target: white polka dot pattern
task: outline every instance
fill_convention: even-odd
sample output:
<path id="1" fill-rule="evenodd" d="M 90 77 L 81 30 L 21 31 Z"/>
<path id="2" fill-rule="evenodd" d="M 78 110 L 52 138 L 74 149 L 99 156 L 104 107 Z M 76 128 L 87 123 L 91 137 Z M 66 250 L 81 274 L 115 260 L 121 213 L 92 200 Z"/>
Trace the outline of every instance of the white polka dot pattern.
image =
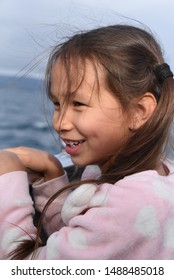
<path id="1" fill-rule="evenodd" d="M 137 215 L 135 225 L 136 230 L 146 237 L 151 238 L 157 237 L 160 232 L 160 223 L 159 223 L 157 215 L 156 210 L 152 205 L 150 205 L 141 209 L 139 213 Z"/>

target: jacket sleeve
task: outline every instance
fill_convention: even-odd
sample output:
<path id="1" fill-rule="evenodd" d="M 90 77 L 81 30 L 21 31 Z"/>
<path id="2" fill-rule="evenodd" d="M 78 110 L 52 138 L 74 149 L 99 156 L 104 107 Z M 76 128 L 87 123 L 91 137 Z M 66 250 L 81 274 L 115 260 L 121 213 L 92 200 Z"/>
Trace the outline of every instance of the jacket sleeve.
<path id="1" fill-rule="evenodd" d="M 52 195 L 62 188 L 63 187 L 68 185 L 69 183 L 68 177 L 66 173 L 67 172 L 62 176 L 44 183 L 43 179 L 42 179 L 34 183 L 32 187 L 35 204 L 35 208 L 41 213 L 46 203 Z M 64 224 L 62 221 L 61 216 L 60 214 L 63 203 L 67 196 L 67 195 L 72 191 L 69 190 L 65 191 L 54 200 L 48 208 L 44 216 L 43 225 L 46 232 L 48 236 L 52 233 L 60 229 Z M 82 180 L 87 180 L 96 178 L 101 172 L 98 166 L 92 165 L 86 167 L 82 174 Z"/>
<path id="2" fill-rule="evenodd" d="M 59 190 L 63 187 L 68 185 L 69 181 L 66 173 L 62 176 L 54 179 L 44 183 L 43 179 L 40 180 L 32 185 L 34 201 L 35 203 L 35 208 L 41 213 L 43 209 L 48 200 Z M 65 191 L 54 200 L 48 208 L 44 216 L 43 225 L 47 235 L 49 235 L 62 227 L 63 223 L 61 218 L 60 213 L 63 203 L 70 190 L 66 190 L 68 191 Z"/>
<path id="3" fill-rule="evenodd" d="M 33 202 L 29 194 L 29 187 L 27 173 L 23 171 L 18 171 L 14 172 L 11 172 L 0 176 L 0 258 L 12 251 L 17 245 L 16 241 L 19 241 L 23 239 L 28 239 L 29 235 L 34 236 L 36 232 L 36 230 L 33 224 L 33 217 L 34 213 Z"/>
<path id="4" fill-rule="evenodd" d="M 36 233 L 36 228 L 34 225 L 33 219 L 35 212 L 35 207 L 30 195 L 29 190 L 29 185 L 27 173 L 23 171 L 17 171 L 15 172 L 11 172 L 0 176 L 0 258 L 2 258 L 10 252 L 14 250 L 18 245 L 18 241 L 35 237 Z M 49 181 L 51 182 L 41 183 L 42 184 L 36 183 L 34 186 L 34 193 L 36 201 L 36 205 L 38 210 L 42 211 L 43 208 L 48 199 L 59 189 L 63 186 L 69 182 L 65 173 L 62 177 Z M 47 213 L 45 218 L 44 223 L 47 223 L 46 229 L 48 229 L 48 234 L 56 230 L 54 229 L 60 228 L 63 223 L 60 216 L 60 210 L 62 206 L 64 200 L 67 194 L 63 193 L 53 204 L 49 209 Z"/>

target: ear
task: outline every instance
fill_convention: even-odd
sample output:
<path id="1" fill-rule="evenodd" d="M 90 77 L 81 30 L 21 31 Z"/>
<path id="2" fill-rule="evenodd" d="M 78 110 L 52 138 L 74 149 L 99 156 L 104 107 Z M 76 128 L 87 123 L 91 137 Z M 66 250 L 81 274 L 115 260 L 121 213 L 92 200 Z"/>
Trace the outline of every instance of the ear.
<path id="1" fill-rule="evenodd" d="M 156 99 L 152 93 L 148 92 L 144 94 L 144 95 L 137 99 L 133 109 L 131 121 L 129 128 L 131 131 L 135 131 L 139 128 L 145 123 L 147 122 L 152 115 L 155 110 L 157 106 L 157 102 Z"/>

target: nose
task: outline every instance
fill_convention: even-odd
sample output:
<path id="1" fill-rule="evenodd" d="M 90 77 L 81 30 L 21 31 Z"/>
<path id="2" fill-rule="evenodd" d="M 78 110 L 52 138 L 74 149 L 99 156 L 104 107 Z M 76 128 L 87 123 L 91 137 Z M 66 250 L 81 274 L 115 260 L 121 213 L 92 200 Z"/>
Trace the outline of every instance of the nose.
<path id="1" fill-rule="evenodd" d="M 70 114 L 69 110 L 67 110 L 63 112 L 62 113 L 55 111 L 52 118 L 53 128 L 54 126 L 55 131 L 59 133 L 60 134 L 62 132 L 71 130 L 73 126 L 72 119 L 70 116 Z"/>

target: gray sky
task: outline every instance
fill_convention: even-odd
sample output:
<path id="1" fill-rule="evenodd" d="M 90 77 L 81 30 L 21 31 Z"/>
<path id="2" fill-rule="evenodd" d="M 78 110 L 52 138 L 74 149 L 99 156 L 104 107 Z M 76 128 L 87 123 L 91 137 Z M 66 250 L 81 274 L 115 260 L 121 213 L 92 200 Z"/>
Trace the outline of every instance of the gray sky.
<path id="1" fill-rule="evenodd" d="M 26 72 L 30 67 L 34 67 L 42 57 L 41 53 L 46 52 L 48 55 L 50 46 L 55 44 L 61 36 L 65 36 L 69 34 L 73 31 L 90 28 L 102 25 L 121 23 L 135 24 L 134 19 L 148 26 L 157 37 L 165 51 L 165 56 L 166 60 L 174 71 L 174 21 L 173 17 L 174 9 L 174 0 L 120 0 L 88 0 L 84 1 L 76 0 L 65 0 L 61 1 L 57 0 L 0 0 L 0 73 L 14 73 L 20 71 L 24 67 Z M 37 67 L 33 69 L 32 73 L 43 72 L 46 60 Z"/>

